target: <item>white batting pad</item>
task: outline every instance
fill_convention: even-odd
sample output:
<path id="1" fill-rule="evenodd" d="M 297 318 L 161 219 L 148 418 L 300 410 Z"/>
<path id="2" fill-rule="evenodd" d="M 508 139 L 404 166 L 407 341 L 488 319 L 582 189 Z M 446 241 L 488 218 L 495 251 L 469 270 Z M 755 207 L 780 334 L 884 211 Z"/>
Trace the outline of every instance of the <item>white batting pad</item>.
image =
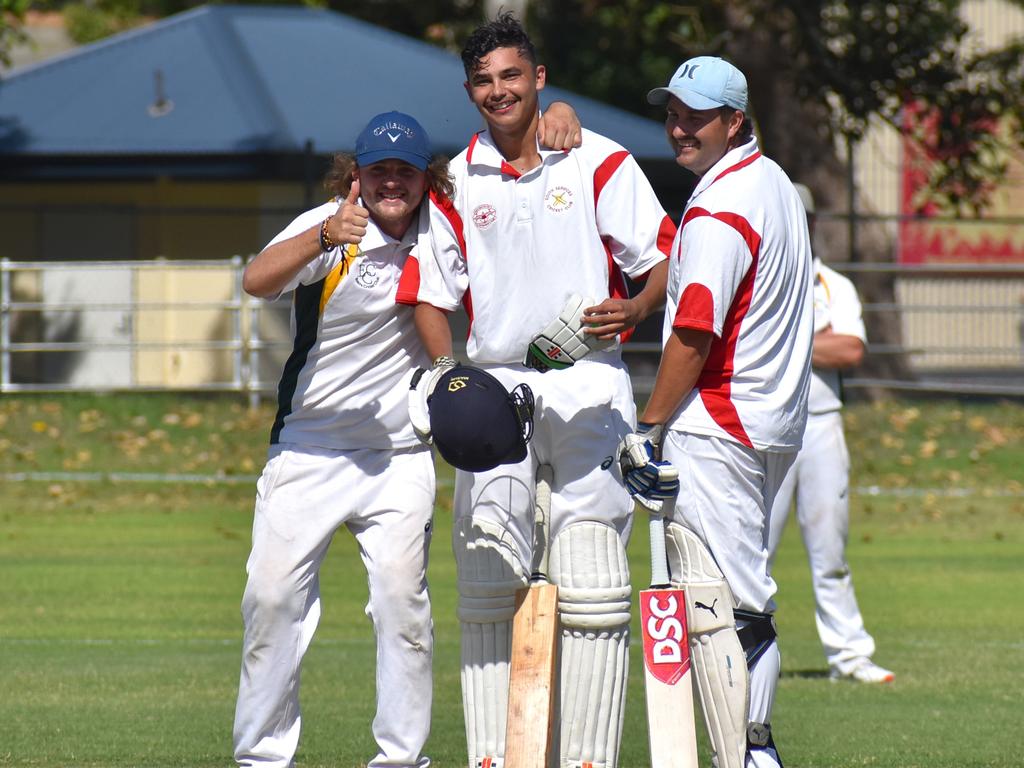
<path id="1" fill-rule="evenodd" d="M 749 699 L 749 683 L 744 651 L 736 631 L 733 610 L 734 599 L 722 573 L 704 543 L 693 531 L 675 522 L 669 522 L 666 532 L 666 546 L 672 583 L 685 589 L 687 596 L 687 610 L 693 671 L 702 710 L 718 768 L 744 768 L 745 762 Z"/>
<path id="2" fill-rule="evenodd" d="M 626 692 L 631 588 L 626 554 L 617 532 L 610 526 L 595 522 L 580 522 L 567 526 L 553 540 L 550 561 L 552 579 L 559 587 L 559 606 L 562 629 L 561 661 L 560 764 L 563 768 L 578 768 L 584 764 L 600 768 L 614 768 L 617 762 L 622 730 Z"/>
<path id="3" fill-rule="evenodd" d="M 453 531 L 453 547 L 458 573 L 458 614 L 461 624 L 461 671 L 466 733 L 470 768 L 501 768 L 504 759 L 512 617 L 514 613 L 515 591 L 527 584 L 527 578 L 508 531 L 492 522 L 466 517 L 457 522 Z"/>

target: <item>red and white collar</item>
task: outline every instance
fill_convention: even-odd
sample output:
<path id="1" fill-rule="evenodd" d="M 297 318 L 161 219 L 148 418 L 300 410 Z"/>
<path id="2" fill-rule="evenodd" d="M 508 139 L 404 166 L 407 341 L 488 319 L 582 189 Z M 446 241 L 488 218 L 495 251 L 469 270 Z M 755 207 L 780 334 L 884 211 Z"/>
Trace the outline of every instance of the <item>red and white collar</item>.
<path id="1" fill-rule="evenodd" d="M 467 166 L 477 165 L 499 170 L 504 173 L 517 177 L 521 174 L 509 165 L 495 143 L 488 129 L 484 129 L 473 136 L 466 150 L 466 160 Z M 538 143 L 537 147 L 541 158 L 541 166 L 545 163 L 549 156 L 566 154 L 561 150 L 554 150 L 542 148 Z"/>
<path id="2" fill-rule="evenodd" d="M 752 137 L 748 142 L 729 151 L 701 177 L 690 198 L 690 204 L 703 192 L 722 177 L 739 170 L 761 157 L 756 138 Z"/>

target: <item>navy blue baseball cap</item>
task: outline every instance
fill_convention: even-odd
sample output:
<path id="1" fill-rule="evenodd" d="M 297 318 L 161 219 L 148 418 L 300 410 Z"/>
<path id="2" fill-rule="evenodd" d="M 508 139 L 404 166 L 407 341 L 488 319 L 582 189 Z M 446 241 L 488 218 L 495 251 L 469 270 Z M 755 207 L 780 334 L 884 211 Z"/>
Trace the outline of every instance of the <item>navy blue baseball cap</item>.
<path id="1" fill-rule="evenodd" d="M 471 472 L 487 471 L 501 464 L 515 464 L 526 458 L 528 441 L 532 437 L 533 427 L 534 400 L 532 392 L 526 384 L 520 384 L 509 393 L 499 380 L 483 370 L 460 364 L 441 376 L 427 402 L 433 439 L 442 457 L 454 467 Z"/>
<path id="2" fill-rule="evenodd" d="M 415 118 L 400 112 L 392 111 L 377 115 L 369 121 L 356 140 L 355 153 L 358 165 L 363 167 L 389 159 L 397 159 L 406 162 L 422 171 L 426 169 L 431 159 L 432 154 L 428 135 Z"/>

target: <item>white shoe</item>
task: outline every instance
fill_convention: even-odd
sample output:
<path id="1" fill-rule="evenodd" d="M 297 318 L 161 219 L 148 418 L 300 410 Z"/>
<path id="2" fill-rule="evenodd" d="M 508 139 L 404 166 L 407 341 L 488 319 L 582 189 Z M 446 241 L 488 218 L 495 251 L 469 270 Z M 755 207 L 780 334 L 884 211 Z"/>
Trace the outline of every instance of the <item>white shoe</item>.
<path id="1" fill-rule="evenodd" d="M 893 672 L 879 666 L 868 659 L 864 658 L 841 670 L 836 666 L 831 667 L 830 678 L 833 682 L 844 679 L 862 683 L 873 684 L 890 683 L 896 678 Z"/>

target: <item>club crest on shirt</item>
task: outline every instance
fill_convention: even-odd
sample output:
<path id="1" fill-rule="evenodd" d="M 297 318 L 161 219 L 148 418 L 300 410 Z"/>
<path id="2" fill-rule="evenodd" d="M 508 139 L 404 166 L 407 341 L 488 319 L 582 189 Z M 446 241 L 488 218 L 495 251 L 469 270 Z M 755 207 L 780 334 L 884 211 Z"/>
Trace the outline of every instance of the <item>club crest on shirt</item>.
<path id="1" fill-rule="evenodd" d="M 570 209 L 573 205 L 573 194 L 571 190 L 564 186 L 556 186 L 546 192 L 544 198 L 545 205 L 548 210 L 557 213 L 561 213 Z"/>
<path id="2" fill-rule="evenodd" d="M 380 277 L 375 266 L 364 262 L 359 265 L 358 272 L 355 281 L 360 287 L 367 288 L 373 288 L 379 283 Z"/>
<path id="3" fill-rule="evenodd" d="M 495 207 L 488 203 L 484 203 L 475 207 L 472 212 L 472 220 L 476 227 L 481 230 L 486 230 L 496 221 L 497 213 Z"/>

